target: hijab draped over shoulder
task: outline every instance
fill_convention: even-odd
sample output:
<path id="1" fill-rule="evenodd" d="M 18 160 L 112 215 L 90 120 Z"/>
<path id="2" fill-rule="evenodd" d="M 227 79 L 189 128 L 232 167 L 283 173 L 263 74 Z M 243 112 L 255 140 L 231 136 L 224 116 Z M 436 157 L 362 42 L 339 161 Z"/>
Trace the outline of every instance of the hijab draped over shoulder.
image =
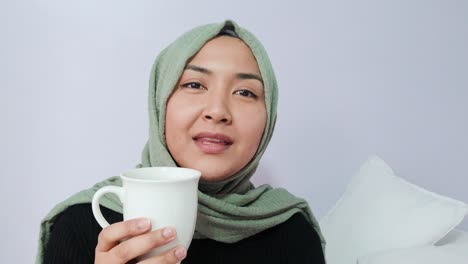
<path id="1" fill-rule="evenodd" d="M 169 166 L 177 166 L 168 149 L 164 136 L 166 103 L 183 71 L 188 60 L 198 52 L 206 42 L 217 36 L 221 32 L 229 32 L 244 41 L 251 50 L 257 62 L 264 84 L 264 96 L 267 115 L 267 121 L 262 138 L 256 153 L 250 162 L 242 169 L 230 177 L 221 181 L 211 182 L 200 180 L 199 186 L 197 222 L 194 239 L 207 238 L 226 243 L 234 243 L 282 223 L 289 219 L 293 214 L 302 213 L 320 236 L 323 250 L 325 249 L 325 241 L 322 235 L 317 221 L 305 200 L 294 196 L 284 189 L 263 185 L 255 188 L 250 181 L 272 136 L 276 120 L 278 93 L 277 84 L 271 63 L 264 48 L 254 35 L 234 22 L 228 20 L 224 22 L 205 25 L 193 29 L 182 35 L 160 53 L 153 65 L 150 78 L 148 102 L 149 108 L 149 138 L 143 150 L 141 161 L 136 167 Z M 120 178 L 115 176 L 98 183 L 91 188 L 77 193 L 53 208 L 41 223 L 40 229 L 39 245 L 36 263 L 42 263 L 43 252 L 48 240 L 51 228 L 57 216 L 71 205 L 83 203 L 90 203 L 95 192 L 100 188 L 107 185 L 121 186 Z M 101 205 L 115 211 L 122 213 L 122 205 L 116 196 L 106 195 L 100 199 Z"/>

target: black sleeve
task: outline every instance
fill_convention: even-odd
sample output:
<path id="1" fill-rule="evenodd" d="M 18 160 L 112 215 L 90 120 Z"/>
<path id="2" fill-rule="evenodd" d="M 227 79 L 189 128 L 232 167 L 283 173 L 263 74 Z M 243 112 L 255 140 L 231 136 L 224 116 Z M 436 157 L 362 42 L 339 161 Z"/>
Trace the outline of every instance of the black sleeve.
<path id="1" fill-rule="evenodd" d="M 79 204 L 70 207 L 56 217 L 57 219 L 52 227 L 50 237 L 44 251 L 43 264 L 67 263 L 71 264 L 78 263 L 94 263 L 95 252 L 95 248 L 97 244 L 97 238 L 102 229 L 96 221 L 92 213 L 91 204 Z M 101 207 L 101 210 L 106 219 L 111 223 L 122 221 L 122 215 L 106 208 Z"/>

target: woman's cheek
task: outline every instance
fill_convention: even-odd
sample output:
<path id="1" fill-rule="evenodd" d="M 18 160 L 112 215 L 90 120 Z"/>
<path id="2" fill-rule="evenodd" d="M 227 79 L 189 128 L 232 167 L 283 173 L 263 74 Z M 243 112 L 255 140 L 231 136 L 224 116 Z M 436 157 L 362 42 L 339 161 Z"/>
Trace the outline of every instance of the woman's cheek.
<path id="1" fill-rule="evenodd" d="M 251 140 L 251 142 L 254 146 L 259 144 L 265 128 L 266 124 L 266 110 L 263 108 L 257 108 L 249 111 L 240 119 L 244 121 L 244 123 L 241 127 L 245 129 L 243 134 Z"/>

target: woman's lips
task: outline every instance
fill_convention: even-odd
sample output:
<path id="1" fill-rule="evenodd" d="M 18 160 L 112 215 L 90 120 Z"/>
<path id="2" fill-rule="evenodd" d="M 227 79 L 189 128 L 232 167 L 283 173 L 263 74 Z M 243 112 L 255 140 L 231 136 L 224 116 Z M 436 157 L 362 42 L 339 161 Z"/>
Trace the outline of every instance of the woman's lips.
<path id="1" fill-rule="evenodd" d="M 219 154 L 223 152 L 230 147 L 233 143 L 232 139 L 226 135 L 221 134 L 217 133 L 212 133 L 204 132 L 196 135 L 193 139 L 198 148 L 203 152 L 207 154 Z"/>

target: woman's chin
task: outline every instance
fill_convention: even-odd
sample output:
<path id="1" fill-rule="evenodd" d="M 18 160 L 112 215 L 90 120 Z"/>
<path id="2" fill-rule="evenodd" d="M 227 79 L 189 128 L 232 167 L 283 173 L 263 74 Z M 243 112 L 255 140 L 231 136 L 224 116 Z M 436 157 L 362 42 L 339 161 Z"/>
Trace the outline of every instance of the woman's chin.
<path id="1" fill-rule="evenodd" d="M 214 182 L 221 181 L 230 177 L 232 175 L 230 174 L 222 173 L 218 172 L 206 171 L 200 170 L 202 173 L 201 177 L 201 181 L 210 182 Z"/>

